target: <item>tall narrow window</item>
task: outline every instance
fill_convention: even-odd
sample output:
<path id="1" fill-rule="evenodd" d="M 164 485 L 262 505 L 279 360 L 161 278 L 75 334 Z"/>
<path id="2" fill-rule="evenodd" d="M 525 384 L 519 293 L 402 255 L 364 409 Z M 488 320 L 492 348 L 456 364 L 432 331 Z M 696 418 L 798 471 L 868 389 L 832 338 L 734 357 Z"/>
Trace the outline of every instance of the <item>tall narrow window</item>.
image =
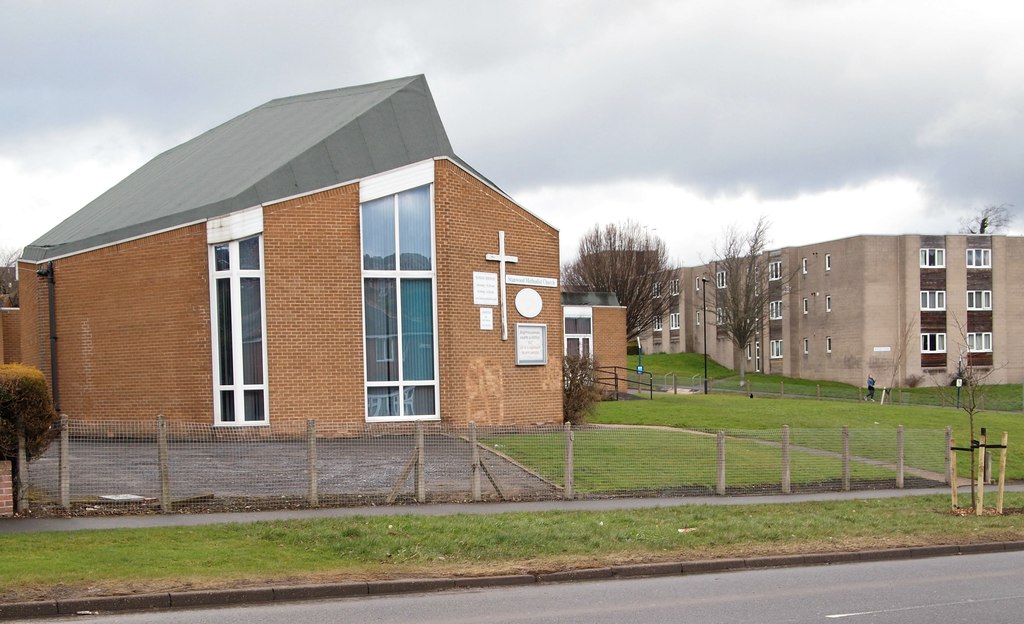
<path id="1" fill-rule="evenodd" d="M 663 326 L 662 317 L 657 316 L 653 318 L 653 323 L 652 327 L 653 331 L 663 331 Z"/>
<path id="2" fill-rule="evenodd" d="M 832 299 L 831 295 L 826 295 L 825 302 L 826 300 L 826 312 L 831 312 L 832 310 Z"/>
<path id="3" fill-rule="evenodd" d="M 831 268 L 831 254 L 825 254 L 825 270 L 830 272 Z"/>
<path id="4" fill-rule="evenodd" d="M 727 284 L 727 275 L 726 271 L 722 270 L 716 273 L 716 284 L 717 288 L 726 288 Z"/>
<path id="5" fill-rule="evenodd" d="M 782 275 L 782 265 L 781 261 L 773 261 L 769 263 L 769 281 L 777 280 L 781 279 Z"/>
<path id="6" fill-rule="evenodd" d="M 675 330 L 680 329 L 680 315 L 677 311 L 676 313 L 670 313 L 670 329 Z"/>
<path id="7" fill-rule="evenodd" d="M 826 353 L 831 353 L 832 351 L 832 337 L 830 336 L 826 336 Z"/>
<path id="8" fill-rule="evenodd" d="M 433 256 L 433 212 L 431 186 L 427 185 L 364 202 L 361 206 L 361 232 L 363 256 L 363 293 L 366 385 L 366 415 L 369 420 L 437 418 L 437 407 L 435 279 Z"/>
<path id="9" fill-rule="evenodd" d="M 783 357 L 783 340 L 770 340 L 770 359 L 779 359 Z"/>
<path id="10" fill-rule="evenodd" d="M 781 299 L 776 301 L 769 301 L 769 316 L 770 320 L 775 320 L 783 318 L 782 309 L 782 303 Z"/>
<path id="11" fill-rule="evenodd" d="M 219 424 L 245 425 L 264 424 L 268 421 L 268 402 L 267 398 L 265 327 L 261 236 L 257 235 L 239 240 L 212 245 L 210 250 L 213 288 L 215 354 L 214 361 L 214 384 L 216 399 L 214 404 L 215 422 Z"/>

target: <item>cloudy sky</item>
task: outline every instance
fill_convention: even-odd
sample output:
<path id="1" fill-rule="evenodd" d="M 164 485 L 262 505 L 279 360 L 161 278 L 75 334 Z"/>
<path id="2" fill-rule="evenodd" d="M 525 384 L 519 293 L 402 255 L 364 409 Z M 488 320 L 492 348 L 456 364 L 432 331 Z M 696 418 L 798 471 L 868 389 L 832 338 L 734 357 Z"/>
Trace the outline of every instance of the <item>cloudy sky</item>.
<path id="1" fill-rule="evenodd" d="M 1024 232 L 1024 6 L 1015 1 L 677 1 L 540 1 L 348 2 L 335 0 L 63 1 L 0 0 L 0 185 L 3 195 L 0 247 L 23 247 L 160 152 L 273 98 L 424 73 L 456 152 L 526 207 L 562 231 L 563 261 L 572 258 L 580 235 L 595 224 L 633 219 L 657 231 L 679 263 L 697 263 L 725 227 L 769 218 L 774 247 L 866 234 L 956 232 L 960 219 L 988 205 L 1011 204 L 1016 217 L 1008 233 Z"/>

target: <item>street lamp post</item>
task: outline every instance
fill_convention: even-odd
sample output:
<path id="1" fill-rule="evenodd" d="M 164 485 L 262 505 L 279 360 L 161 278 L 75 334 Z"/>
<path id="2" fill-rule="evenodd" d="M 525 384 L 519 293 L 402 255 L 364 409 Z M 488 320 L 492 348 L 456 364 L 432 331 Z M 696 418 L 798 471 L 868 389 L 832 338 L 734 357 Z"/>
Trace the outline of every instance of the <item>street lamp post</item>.
<path id="1" fill-rule="evenodd" d="M 703 390 L 705 395 L 708 394 L 707 357 L 707 327 L 706 304 L 706 293 L 708 281 L 705 277 L 701 276 L 702 288 L 702 297 L 703 301 L 702 305 L 703 337 L 703 358 L 704 362 L 703 385 Z"/>

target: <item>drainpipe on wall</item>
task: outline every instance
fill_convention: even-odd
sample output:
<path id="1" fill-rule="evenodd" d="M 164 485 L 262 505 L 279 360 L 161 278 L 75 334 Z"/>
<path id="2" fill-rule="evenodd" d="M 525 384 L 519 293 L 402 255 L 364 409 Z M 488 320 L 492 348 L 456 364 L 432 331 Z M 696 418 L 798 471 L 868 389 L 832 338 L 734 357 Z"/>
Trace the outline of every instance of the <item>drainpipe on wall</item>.
<path id="1" fill-rule="evenodd" d="M 53 262 L 49 261 L 45 269 L 37 270 L 37 275 L 47 278 L 48 286 L 48 302 L 50 345 L 50 361 L 51 383 L 54 408 L 60 414 L 60 406 L 58 374 L 57 343 L 55 306 L 55 283 Z"/>

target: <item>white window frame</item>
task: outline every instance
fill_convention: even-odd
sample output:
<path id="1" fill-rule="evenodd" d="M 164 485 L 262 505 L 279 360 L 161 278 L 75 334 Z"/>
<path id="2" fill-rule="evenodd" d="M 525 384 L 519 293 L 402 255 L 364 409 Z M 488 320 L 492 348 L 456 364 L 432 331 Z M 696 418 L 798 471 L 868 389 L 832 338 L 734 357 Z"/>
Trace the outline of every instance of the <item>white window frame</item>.
<path id="1" fill-rule="evenodd" d="M 832 267 L 831 266 L 831 254 L 825 254 L 825 271 L 830 271 Z"/>
<path id="2" fill-rule="evenodd" d="M 832 337 L 830 336 L 826 336 L 826 353 L 832 353 Z"/>
<path id="3" fill-rule="evenodd" d="M 769 301 L 769 320 L 779 320 L 783 318 L 782 300 Z"/>
<path id="4" fill-rule="evenodd" d="M 746 358 L 749 362 L 752 358 L 752 353 L 751 344 L 748 343 L 746 346 Z"/>
<path id="5" fill-rule="evenodd" d="M 663 325 L 661 316 L 655 316 L 653 320 L 652 329 L 653 331 L 658 332 L 663 331 Z"/>
<path id="6" fill-rule="evenodd" d="M 701 323 L 701 311 L 696 311 L 695 316 L 696 322 L 696 326 L 700 327 Z"/>
<path id="7" fill-rule="evenodd" d="M 946 310 L 946 291 L 942 290 L 931 291 L 923 290 L 920 293 L 920 310 L 925 311 L 941 311 Z"/>
<path id="8" fill-rule="evenodd" d="M 921 334 L 921 353 L 946 353 L 946 333 L 941 333 L 930 332 Z"/>
<path id="9" fill-rule="evenodd" d="M 805 355 L 809 354 L 809 338 L 805 337 L 803 339 L 803 352 Z"/>
<path id="10" fill-rule="evenodd" d="M 973 353 L 988 352 L 992 352 L 992 332 L 971 332 L 967 334 L 967 342 L 968 350 Z"/>
<path id="11" fill-rule="evenodd" d="M 427 161 L 369 178 L 360 182 L 360 216 L 359 231 L 361 268 L 360 281 L 360 314 L 361 318 L 360 339 L 366 342 L 365 293 L 365 280 L 377 278 L 395 280 L 397 296 L 396 306 L 399 313 L 399 323 L 397 328 L 399 372 L 398 379 L 390 381 L 372 381 L 368 379 L 367 361 L 364 353 L 363 372 L 364 422 L 389 422 L 434 421 L 440 420 L 440 385 L 437 274 L 436 209 L 433 177 L 433 161 Z M 428 185 L 430 208 L 430 244 L 432 259 L 431 270 L 412 270 L 400 268 L 399 221 L 395 219 L 396 263 L 393 270 L 367 269 L 362 266 L 363 251 L 362 246 L 362 205 L 367 202 L 413 190 Z M 403 279 L 429 279 L 431 283 L 433 326 L 433 380 L 416 380 L 406 379 L 402 367 L 401 283 Z M 399 386 L 399 415 L 370 416 L 371 396 L 368 389 L 375 387 L 388 387 Z M 405 392 L 416 386 L 433 387 L 434 405 L 433 414 L 406 414 Z"/>
<path id="12" fill-rule="evenodd" d="M 722 289 L 727 287 L 727 273 L 724 269 L 716 272 L 716 288 Z"/>
<path id="13" fill-rule="evenodd" d="M 210 297 L 211 342 L 213 361 L 213 401 L 214 427 L 240 427 L 265 426 L 269 424 L 269 402 L 266 309 L 266 301 L 264 245 L 262 233 L 262 207 L 257 218 L 251 210 L 213 220 L 207 223 Z M 241 295 L 241 282 L 242 278 L 258 278 L 260 286 L 263 382 L 259 384 L 244 384 Z M 232 366 L 235 382 L 231 384 L 221 384 L 219 351 L 217 284 L 218 279 L 230 281 L 232 342 Z M 240 269 L 238 243 L 252 238 L 259 238 L 259 269 Z M 246 390 L 262 390 L 263 404 L 263 420 L 245 420 L 244 397 Z M 234 391 L 234 421 L 223 420 L 221 407 L 221 392 Z M 216 247 L 228 245 L 231 262 L 228 270 L 216 271 Z M 232 240 L 218 240 L 225 236 L 239 236 Z M 259 232 L 252 232 L 257 226 L 257 220 Z"/>
<path id="14" fill-rule="evenodd" d="M 945 248 L 920 248 L 920 268 L 945 268 Z"/>
<path id="15" fill-rule="evenodd" d="M 967 310 L 975 311 L 980 310 L 992 310 L 992 290 L 974 290 L 966 292 L 967 300 Z"/>
<path id="16" fill-rule="evenodd" d="M 802 274 L 807 274 L 808 272 L 808 260 L 805 256 L 804 258 L 802 258 L 801 266 Z"/>
<path id="17" fill-rule="evenodd" d="M 769 281 L 773 281 L 780 280 L 782 276 L 782 261 L 771 261 L 769 264 Z"/>
<path id="18" fill-rule="evenodd" d="M 563 309 L 563 330 L 565 330 L 564 343 L 564 352 L 566 356 L 577 355 L 591 357 L 593 354 L 593 312 L 591 307 L 587 306 L 565 306 Z M 585 318 L 591 320 L 589 333 L 571 333 L 565 329 L 567 319 L 580 319 Z M 570 340 L 576 340 L 579 345 L 578 353 L 570 353 L 568 347 Z M 586 344 L 586 353 L 582 353 Z"/>
<path id="19" fill-rule="evenodd" d="M 779 339 L 780 340 L 770 340 L 770 359 L 781 359 L 783 356 L 783 340 Z"/>
<path id="20" fill-rule="evenodd" d="M 825 299 L 826 307 L 826 312 L 832 312 L 832 296 L 830 295 L 826 295 Z"/>
<path id="21" fill-rule="evenodd" d="M 661 283 L 657 281 L 652 284 L 653 296 L 655 298 L 661 298 Z"/>
<path id="22" fill-rule="evenodd" d="M 676 312 L 674 313 L 670 313 L 669 317 L 670 319 L 670 330 L 676 330 L 680 329 L 680 313 Z"/>
<path id="23" fill-rule="evenodd" d="M 700 292 L 703 279 L 702 277 L 696 277 L 695 280 L 695 290 L 696 292 Z"/>
<path id="24" fill-rule="evenodd" d="M 721 323 L 720 322 L 723 315 L 723 308 L 721 307 L 717 307 L 716 310 L 716 325 Z"/>
<path id="25" fill-rule="evenodd" d="M 805 298 L 802 299 L 802 307 L 803 315 L 808 315 L 809 313 L 809 299 L 805 297 Z"/>
<path id="26" fill-rule="evenodd" d="M 992 264 L 992 250 L 989 248 L 970 248 L 966 250 L 966 266 L 969 268 L 991 268 Z"/>

